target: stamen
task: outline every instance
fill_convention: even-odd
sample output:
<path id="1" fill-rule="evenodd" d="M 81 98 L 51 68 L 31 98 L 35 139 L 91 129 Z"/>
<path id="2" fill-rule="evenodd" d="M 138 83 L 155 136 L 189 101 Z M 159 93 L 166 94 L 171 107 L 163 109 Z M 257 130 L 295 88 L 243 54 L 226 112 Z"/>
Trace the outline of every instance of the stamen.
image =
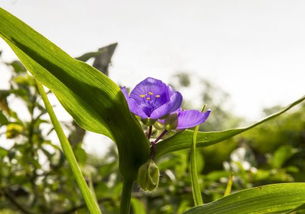
<path id="1" fill-rule="evenodd" d="M 149 95 L 153 95 L 153 92 L 148 92 Z"/>
<path id="2" fill-rule="evenodd" d="M 144 94 L 139 95 L 141 98 L 143 98 L 147 95 Z"/>
<path id="3" fill-rule="evenodd" d="M 148 97 L 147 96 L 146 100 L 150 100 L 152 98 Z"/>
<path id="4" fill-rule="evenodd" d="M 159 95 L 155 95 L 156 98 L 159 98 L 161 96 Z"/>

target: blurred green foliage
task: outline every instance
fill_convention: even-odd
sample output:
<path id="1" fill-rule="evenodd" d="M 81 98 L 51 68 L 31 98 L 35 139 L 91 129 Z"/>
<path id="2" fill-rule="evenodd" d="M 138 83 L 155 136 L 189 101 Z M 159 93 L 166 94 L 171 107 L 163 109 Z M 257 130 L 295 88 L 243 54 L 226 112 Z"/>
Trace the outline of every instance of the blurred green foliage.
<path id="1" fill-rule="evenodd" d="M 42 213 L 58 214 L 79 213 L 88 213 L 63 154 L 52 136 L 53 130 L 33 80 L 19 61 L 6 62 L 0 59 L 2 72 L 11 72 L 10 86 L 6 89 L 0 89 L 0 214 L 23 213 L 27 214 Z M 199 180 L 202 190 L 204 202 L 208 202 L 219 198 L 223 196 L 231 174 L 233 178 L 232 192 L 249 187 L 278 182 L 305 181 L 305 153 L 305 104 L 296 110 L 234 138 L 212 146 L 198 149 L 197 159 L 198 163 Z M 189 172 L 189 151 L 179 151 L 162 157 L 157 163 L 160 170 L 159 188 L 151 192 L 144 192 L 138 186 L 134 187 L 132 202 L 132 213 L 137 214 L 163 214 L 182 213 L 193 205 Z M 83 146 L 85 131 L 72 121 L 64 123 L 76 156 L 81 166 L 87 181 L 94 190 L 102 210 L 107 214 L 118 213 L 119 203 L 122 181 L 118 171 L 117 154 L 115 147 L 111 147 L 106 156 L 100 156 L 88 155 Z M 186 73 L 178 73 L 174 78 L 173 85 L 177 88 L 187 88 L 191 90 L 198 84 L 202 85 L 202 90 L 198 92 L 201 104 L 207 104 L 213 111 L 211 118 L 200 129 L 209 131 L 226 129 L 238 126 L 246 120 L 231 113 L 225 104 L 229 98 L 226 93 L 206 80 L 198 78 L 195 85 L 193 78 Z M 86 61 L 93 58 L 93 64 L 99 69 L 107 72 L 116 43 L 98 51 L 85 54 L 78 58 Z M 280 107 L 276 106 L 262 111 L 267 115 L 275 111 Z"/>

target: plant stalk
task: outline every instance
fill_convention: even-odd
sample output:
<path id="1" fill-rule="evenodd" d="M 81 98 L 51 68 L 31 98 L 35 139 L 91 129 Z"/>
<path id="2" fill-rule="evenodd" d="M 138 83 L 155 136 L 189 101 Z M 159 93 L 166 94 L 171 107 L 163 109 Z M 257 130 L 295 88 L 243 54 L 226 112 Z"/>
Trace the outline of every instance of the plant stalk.
<path id="1" fill-rule="evenodd" d="M 201 125 L 199 125 L 195 127 L 195 128 L 193 136 L 193 140 L 192 144 L 190 157 L 191 161 L 190 166 L 191 182 L 192 186 L 192 191 L 194 203 L 195 206 L 198 206 L 203 204 L 203 198 L 202 200 L 201 189 L 198 181 L 197 166 L 196 153 L 197 135 L 199 130 L 199 126 Z M 205 110 L 206 106 L 205 104 L 202 109 L 202 113 Z"/>
<path id="2" fill-rule="evenodd" d="M 228 179 L 228 181 L 225 191 L 224 196 L 230 195 L 231 193 L 231 191 L 233 183 L 233 176 L 231 173 Z"/>
<path id="3" fill-rule="evenodd" d="M 75 179 L 80 189 L 89 210 L 91 214 L 102 214 L 100 210 L 99 206 L 95 199 L 93 194 L 90 190 L 83 176 L 80 168 L 74 155 L 73 151 L 67 138 L 65 135 L 63 130 L 56 116 L 52 106 L 49 101 L 45 91 L 40 83 L 36 80 L 36 82 L 37 88 L 41 96 L 52 123 L 59 139 L 63 152 L 65 155 L 73 173 Z"/>
<path id="4" fill-rule="evenodd" d="M 193 140 L 191 151 L 191 155 L 190 171 L 191 177 L 192 191 L 194 203 L 195 206 L 198 206 L 203 204 L 203 200 L 202 199 L 200 186 L 198 180 L 197 168 L 196 155 L 196 149 L 197 135 L 199 128 L 199 126 L 196 126 L 194 131 Z"/>
<path id="5" fill-rule="evenodd" d="M 134 181 L 126 180 L 124 180 L 123 185 L 123 189 L 121 198 L 120 213 L 121 214 L 129 214 L 130 212 L 130 208 L 131 194 Z"/>

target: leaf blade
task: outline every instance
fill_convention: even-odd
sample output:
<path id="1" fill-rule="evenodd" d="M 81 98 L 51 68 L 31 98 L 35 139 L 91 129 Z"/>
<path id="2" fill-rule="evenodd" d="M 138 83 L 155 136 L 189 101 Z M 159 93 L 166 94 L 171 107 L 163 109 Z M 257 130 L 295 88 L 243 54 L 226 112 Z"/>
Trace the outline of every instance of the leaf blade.
<path id="1" fill-rule="evenodd" d="M 264 214 L 269 213 L 282 212 L 297 208 L 305 202 L 305 183 L 285 183 L 281 184 L 275 184 L 262 186 L 244 190 L 237 192 L 213 202 L 188 210 L 183 214 L 203 214 L 201 213 L 210 214 L 242 214 L 246 213 L 253 214 Z"/>
<path id="2" fill-rule="evenodd" d="M 247 127 L 243 128 L 232 129 L 223 131 L 205 132 L 198 132 L 198 139 L 197 146 L 202 147 L 209 146 L 218 143 L 235 136 L 253 128 L 263 123 L 275 118 L 279 116 L 287 111 L 305 100 L 305 96 L 288 105 L 286 108 L 285 108 L 280 111 L 265 118 Z M 192 138 L 194 131 L 190 130 L 186 130 L 176 134 L 162 141 L 156 145 L 156 157 L 159 157 L 167 153 L 190 148 L 192 143 Z"/>
<path id="3" fill-rule="evenodd" d="M 106 76 L 96 69 L 86 64 L 71 57 L 54 44 L 17 18 L 0 8 L 0 35 L 10 46 L 25 66 L 37 79 L 54 93 L 65 108 L 82 128 L 95 132 L 103 134 L 113 139 L 118 146 L 121 172 L 124 176 L 135 178 L 138 167 L 148 159 L 149 151 L 148 143 L 140 126 L 134 117 L 129 111 L 126 101 L 118 86 Z"/>

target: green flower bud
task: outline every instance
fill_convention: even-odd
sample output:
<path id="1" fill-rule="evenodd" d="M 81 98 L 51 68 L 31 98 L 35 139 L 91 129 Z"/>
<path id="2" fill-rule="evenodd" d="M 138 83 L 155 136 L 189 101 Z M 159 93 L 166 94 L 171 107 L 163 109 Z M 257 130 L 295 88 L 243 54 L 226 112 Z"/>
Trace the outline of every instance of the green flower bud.
<path id="1" fill-rule="evenodd" d="M 164 124 L 161 123 L 157 121 L 158 122 L 154 123 L 154 128 L 158 130 L 164 130 Z"/>
<path id="2" fill-rule="evenodd" d="M 165 120 L 165 129 L 169 131 L 176 128 L 177 127 L 178 119 L 177 121 L 178 117 L 178 116 L 175 112 L 175 114 L 172 114 L 168 116 Z"/>
<path id="3" fill-rule="evenodd" d="M 150 159 L 139 168 L 138 175 L 138 180 L 137 178 L 138 183 L 143 190 L 146 191 L 151 191 L 158 187 L 159 181 L 159 176 L 160 176 L 158 167 L 152 159 Z"/>
<path id="4" fill-rule="evenodd" d="M 147 119 L 141 119 L 141 120 L 143 123 L 144 124 L 148 126 L 149 126 L 153 125 L 156 121 L 156 120 L 149 118 L 145 118 Z"/>

